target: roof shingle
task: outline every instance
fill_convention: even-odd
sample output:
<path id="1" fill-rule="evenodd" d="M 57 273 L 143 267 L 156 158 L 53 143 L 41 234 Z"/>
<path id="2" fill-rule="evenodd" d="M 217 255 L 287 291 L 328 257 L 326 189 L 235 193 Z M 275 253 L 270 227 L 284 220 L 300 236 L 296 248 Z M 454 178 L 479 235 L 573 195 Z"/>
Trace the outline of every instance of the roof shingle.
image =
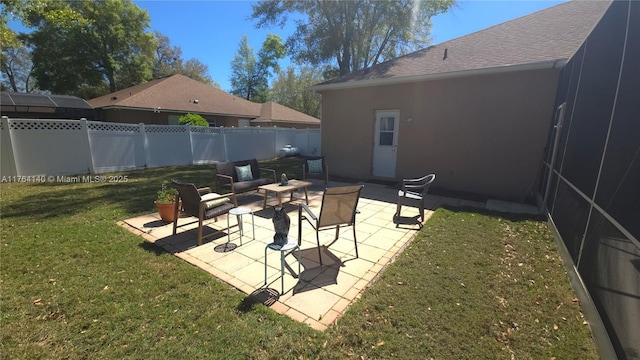
<path id="1" fill-rule="evenodd" d="M 254 121 L 258 122 L 265 121 L 288 122 L 294 122 L 314 124 L 319 124 L 320 120 L 316 118 L 280 104 L 275 102 L 267 102 L 262 104 L 259 118 Z"/>
<path id="2" fill-rule="evenodd" d="M 113 107 L 151 109 L 159 107 L 163 110 L 206 114 L 243 116 L 254 118 L 260 114 L 260 105 L 230 94 L 214 87 L 197 81 L 180 74 L 154 80 L 99 97 L 87 101 L 95 108 L 108 108 Z"/>
<path id="3" fill-rule="evenodd" d="M 194 113 L 244 117 L 253 119 L 257 121 L 294 122 L 313 124 L 319 124 L 320 120 L 316 118 L 272 101 L 263 104 L 255 103 L 233 95 L 209 85 L 197 81 L 180 74 L 170 76 L 154 80 L 99 97 L 87 101 L 95 108 L 116 108 L 149 109 L 159 108 L 165 111 L 190 112 Z"/>
<path id="4" fill-rule="evenodd" d="M 574 0 L 509 21 L 399 57 L 377 65 L 336 78 L 315 86 L 316 90 L 332 88 L 338 84 L 344 86 L 356 86 L 376 81 L 391 81 L 431 74 L 447 74 L 468 71 L 556 61 L 568 59 L 575 53 L 610 5 L 610 1 L 596 1 Z"/>

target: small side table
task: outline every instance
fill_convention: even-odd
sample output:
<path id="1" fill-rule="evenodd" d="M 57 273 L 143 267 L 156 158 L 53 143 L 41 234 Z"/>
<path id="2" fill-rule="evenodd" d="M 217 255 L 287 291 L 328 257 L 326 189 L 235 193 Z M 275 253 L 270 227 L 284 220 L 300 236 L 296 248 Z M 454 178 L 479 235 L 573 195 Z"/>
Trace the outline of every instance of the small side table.
<path id="1" fill-rule="evenodd" d="M 300 261 L 301 259 L 300 248 L 297 242 L 297 240 L 290 237 L 287 238 L 287 243 L 282 246 L 277 245 L 273 243 L 268 244 L 265 248 L 265 280 L 264 284 L 267 285 L 267 250 L 269 249 L 280 252 L 281 268 L 281 272 L 280 276 L 281 280 L 281 296 L 284 292 L 284 267 L 285 262 L 284 259 L 288 251 L 292 251 L 297 249 L 298 271 L 298 278 L 300 275 L 301 269 L 301 265 Z"/>
<path id="2" fill-rule="evenodd" d="M 239 229 L 240 245 L 242 245 L 242 237 L 244 233 L 242 216 L 246 214 L 251 214 L 252 230 L 252 236 L 255 241 L 255 229 L 254 216 L 253 212 L 250 208 L 246 207 L 237 207 L 230 210 L 227 217 L 227 228 L 230 229 L 230 221 L 229 219 L 231 215 L 236 215 L 237 220 Z M 227 231 L 228 237 L 228 243 L 230 240 L 230 231 Z"/>

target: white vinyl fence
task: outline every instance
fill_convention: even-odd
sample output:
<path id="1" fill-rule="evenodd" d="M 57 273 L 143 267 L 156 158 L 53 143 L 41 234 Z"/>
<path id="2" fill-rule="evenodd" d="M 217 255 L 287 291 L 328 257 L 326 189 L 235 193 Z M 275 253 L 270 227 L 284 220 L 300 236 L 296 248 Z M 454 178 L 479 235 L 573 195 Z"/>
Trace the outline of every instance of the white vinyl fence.
<path id="1" fill-rule="evenodd" d="M 58 176 L 102 173 L 153 167 L 196 164 L 210 164 L 221 161 L 231 161 L 255 158 L 261 160 L 280 156 L 280 149 L 287 145 L 297 147 L 302 155 L 320 155 L 320 129 L 261 128 L 257 127 L 235 128 L 212 128 L 183 125 L 154 125 L 113 123 L 77 120 L 10 119 L 3 116 L 0 127 L 0 173 L 1 177 Z"/>

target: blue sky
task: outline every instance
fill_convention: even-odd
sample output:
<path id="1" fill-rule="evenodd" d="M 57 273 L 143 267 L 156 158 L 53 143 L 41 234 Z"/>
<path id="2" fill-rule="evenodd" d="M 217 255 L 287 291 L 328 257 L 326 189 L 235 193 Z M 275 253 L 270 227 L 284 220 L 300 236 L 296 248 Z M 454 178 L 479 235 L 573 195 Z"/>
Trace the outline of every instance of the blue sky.
<path id="1" fill-rule="evenodd" d="M 243 35 L 247 35 L 250 44 L 257 53 L 268 33 L 276 33 L 285 40 L 295 29 L 293 22 L 284 28 L 255 29 L 255 21 L 249 19 L 252 1 L 215 1 L 133 0 L 138 6 L 147 10 L 151 18 L 151 28 L 168 36 L 172 45 L 182 48 L 184 59 L 195 58 L 208 65 L 210 74 L 214 80 L 221 84 L 222 90 L 229 90 L 230 64 L 238 48 L 239 43 Z M 564 1 L 530 0 L 505 0 L 499 1 L 467 0 L 458 2 L 456 6 L 447 13 L 433 18 L 432 40 L 435 44 L 489 27 L 560 3 Z M 280 65 L 285 67 L 289 62 L 285 58 Z"/>
<path id="2" fill-rule="evenodd" d="M 200 0 L 196 1 L 184 0 L 133 0 L 139 7 L 148 11 L 151 19 L 151 30 L 157 30 L 169 37 L 171 45 L 182 48 L 184 60 L 195 58 L 208 66 L 211 77 L 220 84 L 223 90 L 229 90 L 230 64 L 238 48 L 239 43 L 243 35 L 247 35 L 250 44 L 257 53 L 268 33 L 279 34 L 284 40 L 295 30 L 295 24 L 291 23 L 284 28 L 255 29 L 255 21 L 249 19 L 252 2 L 243 0 Z M 458 0 L 458 4 L 447 13 L 433 18 L 432 43 L 436 44 L 492 26 L 563 2 L 567 0 L 497 0 L 493 1 L 479 0 Z M 13 26 L 10 22 L 9 26 L 18 31 L 25 31 L 21 26 Z M 285 58 L 280 65 L 284 67 L 290 62 Z"/>

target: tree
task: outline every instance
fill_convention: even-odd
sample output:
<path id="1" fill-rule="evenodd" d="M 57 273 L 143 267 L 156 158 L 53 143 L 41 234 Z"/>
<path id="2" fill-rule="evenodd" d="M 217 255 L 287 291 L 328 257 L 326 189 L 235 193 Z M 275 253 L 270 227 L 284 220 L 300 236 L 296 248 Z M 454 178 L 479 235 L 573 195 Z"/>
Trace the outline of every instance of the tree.
<path id="1" fill-rule="evenodd" d="M 66 7 L 66 12 L 80 17 L 75 20 L 59 19 L 36 11 L 28 12 L 26 22 L 36 28 L 29 36 L 29 41 L 34 48 L 33 52 L 34 74 L 40 88 L 54 93 L 93 97 L 141 83 L 151 79 L 154 51 L 157 46 L 152 33 L 146 31 L 150 20 L 146 11 L 139 8 L 129 0 L 105 0 L 101 1 L 79 0 L 67 0 L 63 1 L 47 2 Z"/>
<path id="2" fill-rule="evenodd" d="M 295 60 L 301 63 L 307 62 L 313 65 L 321 65 L 330 62 L 337 65 L 340 75 L 369 67 L 378 63 L 416 50 L 428 45 L 431 26 L 430 17 L 445 12 L 454 4 L 455 0 L 385 0 L 324 1 L 318 0 L 295 1 L 281 0 L 267 0 L 252 5 L 252 18 L 258 20 L 257 27 L 282 26 L 288 21 L 288 16 L 298 14 L 306 16 L 306 21 L 298 21 L 296 31 L 287 39 L 286 44 L 290 54 Z"/>
<path id="3" fill-rule="evenodd" d="M 35 85 L 31 75 L 32 69 L 31 53 L 25 46 L 20 46 L 16 47 L 3 47 L 2 52 L 0 72 L 2 73 L 2 86 L 14 92 L 24 92 L 28 93 L 35 90 Z"/>
<path id="4" fill-rule="evenodd" d="M 263 44 L 257 58 L 248 43 L 248 38 L 245 36 L 241 39 L 238 50 L 231 64 L 232 71 L 231 80 L 231 93 L 251 101 L 260 102 L 265 102 L 268 94 L 268 82 L 272 71 L 279 71 L 278 60 L 284 57 L 286 50 L 278 35 L 269 34 Z"/>
<path id="5" fill-rule="evenodd" d="M 171 46 L 169 38 L 158 31 L 154 31 L 154 35 L 157 41 L 158 45 L 153 67 L 153 78 L 158 78 L 176 74 L 181 74 L 189 77 L 193 79 L 213 86 L 218 88 L 221 86 L 211 78 L 208 73 L 209 71 L 208 66 L 193 58 L 185 62 L 182 57 L 182 51 L 180 47 L 176 46 Z"/>
<path id="6" fill-rule="evenodd" d="M 2 87 L 17 92 L 30 92 L 37 89 L 33 75 L 32 51 L 25 42 L 25 35 L 17 33 L 7 27 L 9 20 L 19 20 L 29 27 L 38 18 L 45 18 L 59 23 L 63 26 L 67 26 L 72 23 L 84 23 L 79 15 L 67 7 L 58 2 L 53 2 L 42 0 L 2 0 L 0 10 L 0 42 L 2 49 L 0 72 L 2 76 Z"/>
<path id="7" fill-rule="evenodd" d="M 321 101 L 321 96 L 308 88 L 311 86 L 317 84 L 323 81 L 322 72 L 314 67 L 306 66 L 300 67 L 297 72 L 294 67 L 289 66 L 286 71 L 278 71 L 276 79 L 272 83 L 269 99 L 278 103 L 315 117 L 320 117 Z"/>
<path id="8" fill-rule="evenodd" d="M 204 83 L 209 84 L 217 88 L 220 88 L 220 84 L 215 81 L 209 76 L 208 71 L 208 66 L 204 64 L 195 58 L 192 58 L 183 63 L 178 73 L 182 74 L 193 79 Z"/>
<path id="9" fill-rule="evenodd" d="M 171 46 L 169 38 L 165 35 L 158 31 L 153 31 L 158 45 L 156 49 L 156 54 L 153 66 L 153 78 L 159 78 L 168 76 L 178 72 L 182 65 L 182 51 L 180 47 L 176 46 Z"/>
<path id="10" fill-rule="evenodd" d="M 208 121 L 203 117 L 198 114 L 188 113 L 179 117 L 179 124 L 184 125 L 184 124 L 188 124 L 194 126 L 199 126 L 208 127 L 209 125 Z"/>

